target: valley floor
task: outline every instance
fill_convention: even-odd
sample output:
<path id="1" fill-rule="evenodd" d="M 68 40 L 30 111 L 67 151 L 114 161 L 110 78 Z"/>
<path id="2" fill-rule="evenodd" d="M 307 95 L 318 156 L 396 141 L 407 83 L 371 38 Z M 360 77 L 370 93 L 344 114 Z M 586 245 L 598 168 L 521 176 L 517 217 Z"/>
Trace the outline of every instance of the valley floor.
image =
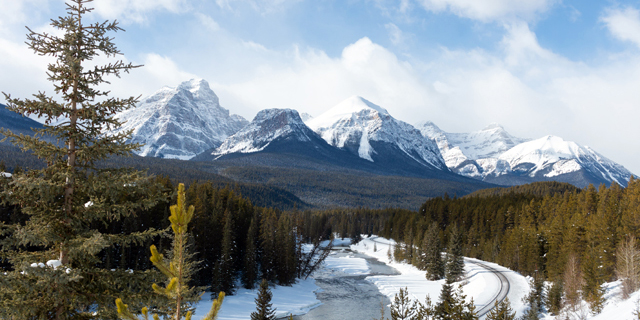
<path id="1" fill-rule="evenodd" d="M 323 290 L 318 284 L 330 290 L 336 286 L 325 286 L 326 279 L 350 279 L 346 285 L 364 286 L 370 284 L 375 285 L 377 292 L 360 288 L 353 292 L 368 295 L 367 300 L 376 299 L 362 304 L 363 308 L 372 309 L 371 304 L 375 305 L 373 313 L 379 317 L 379 303 L 383 300 L 386 308 L 401 288 L 407 288 L 411 298 L 423 302 L 428 294 L 434 303 L 438 298 L 443 281 L 427 281 L 424 272 L 408 264 L 391 261 L 388 250 L 393 250 L 394 241 L 374 236 L 363 240 L 357 244 L 350 245 L 344 241 L 338 241 L 337 245 L 344 246 L 341 250 L 337 250 L 328 257 L 322 269 L 317 272 L 314 279 L 301 280 L 292 287 L 278 286 L 272 289 L 273 297 L 272 302 L 279 319 L 290 315 L 305 315 L 295 319 L 315 319 L 314 313 L 323 315 L 324 319 L 360 319 L 365 317 L 358 312 L 354 313 L 355 318 L 345 315 L 343 310 L 339 315 L 332 316 L 321 308 L 310 312 L 324 303 L 335 303 L 335 301 L 320 301 L 328 296 L 339 297 L 339 294 L 331 295 Z M 495 274 L 477 264 L 479 260 L 465 259 L 466 278 L 459 283 L 468 300 L 473 299 L 478 311 L 488 304 L 493 304 L 493 300 L 500 289 L 500 282 Z M 633 313 L 640 298 L 640 293 L 636 293 L 629 299 L 622 301 L 618 282 L 607 284 L 607 301 L 603 312 L 595 316 L 588 314 L 588 307 L 569 315 L 577 319 L 582 312 L 586 317 L 580 319 L 592 319 L 596 320 L 613 319 L 625 320 L 634 318 Z M 255 308 L 256 290 L 239 289 L 236 295 L 226 297 L 219 315 L 218 320 L 248 319 Z M 521 300 L 529 290 L 528 279 L 515 272 L 493 263 L 482 262 L 504 275 L 510 284 L 507 296 L 519 318 L 528 308 Z M 193 319 L 202 319 L 211 306 L 211 300 L 207 292 L 198 306 Z M 545 314 L 541 318 L 547 320 L 554 320 L 561 318 Z M 367 283 L 351 282 L 363 278 Z M 383 271 L 382 266 L 393 271 Z M 367 315 L 366 320 L 373 319 Z"/>

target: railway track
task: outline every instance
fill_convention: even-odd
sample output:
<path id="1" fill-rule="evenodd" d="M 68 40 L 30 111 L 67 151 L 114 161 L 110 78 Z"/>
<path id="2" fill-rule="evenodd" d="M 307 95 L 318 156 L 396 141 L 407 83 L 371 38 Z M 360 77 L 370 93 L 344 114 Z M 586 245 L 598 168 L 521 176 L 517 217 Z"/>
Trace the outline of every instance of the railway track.
<path id="1" fill-rule="evenodd" d="M 477 265 L 492 273 L 499 280 L 500 284 L 500 288 L 493 298 L 484 306 L 477 311 L 478 318 L 482 318 L 494 308 L 496 301 L 500 302 L 504 300 L 509 292 L 510 288 L 510 284 L 507 278 L 501 272 L 490 266 L 484 263 L 477 261 L 465 259 L 470 263 Z M 376 243 L 385 244 L 374 240 L 379 237 L 375 237 L 368 240 Z"/>
<path id="2" fill-rule="evenodd" d="M 466 262 L 472 263 L 481 267 L 485 269 L 490 272 L 496 276 L 500 283 L 500 288 L 491 301 L 477 311 L 478 318 L 482 318 L 494 308 L 496 301 L 500 302 L 505 299 L 510 289 L 510 284 L 507 278 L 501 272 L 490 266 L 481 262 L 469 260 Z"/>

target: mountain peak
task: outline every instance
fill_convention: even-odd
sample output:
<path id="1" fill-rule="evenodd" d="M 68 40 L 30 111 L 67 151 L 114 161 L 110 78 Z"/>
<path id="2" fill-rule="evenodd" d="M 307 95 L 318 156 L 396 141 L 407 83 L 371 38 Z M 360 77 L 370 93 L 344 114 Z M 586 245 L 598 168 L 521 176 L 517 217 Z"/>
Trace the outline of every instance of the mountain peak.
<path id="1" fill-rule="evenodd" d="M 143 100 L 134 108 L 121 112 L 117 116 L 121 121 L 126 121 L 122 127 L 111 132 L 116 133 L 122 130 L 133 130 L 132 142 L 145 144 L 137 153 L 142 156 L 147 156 L 169 158 L 188 159 L 208 149 L 219 146 L 228 136 L 235 133 L 248 123 L 244 118 L 230 115 L 228 110 L 221 107 L 217 96 L 210 88 L 208 83 L 202 79 L 192 79 L 181 83 L 176 87 L 164 87 Z"/>
<path id="2" fill-rule="evenodd" d="M 290 109 L 266 109 L 259 112 L 249 124 L 233 135 L 227 138 L 218 149 L 213 152 L 213 156 L 220 156 L 235 153 L 252 153 L 262 151 L 274 141 L 278 139 L 284 139 L 288 138 L 297 141 L 311 141 L 312 137 L 318 137 L 314 132 L 305 125 L 297 111 Z"/>
<path id="3" fill-rule="evenodd" d="M 339 109 L 336 111 L 347 112 L 351 112 L 349 113 L 357 112 L 362 110 L 371 109 L 383 114 L 389 114 L 387 110 L 379 106 L 360 96 L 355 95 L 348 98 L 337 105 L 330 110 Z"/>
<path id="4" fill-rule="evenodd" d="M 500 129 L 504 130 L 504 127 L 498 123 L 494 122 L 492 123 L 491 123 L 484 128 L 483 127 L 482 131 L 486 131 L 496 129 Z"/>
<path id="5" fill-rule="evenodd" d="M 211 100 L 212 103 L 217 104 L 220 102 L 217 96 L 210 87 L 208 82 L 203 79 L 192 79 L 183 82 L 175 89 L 178 91 L 189 91 L 196 99 L 207 100 Z"/>

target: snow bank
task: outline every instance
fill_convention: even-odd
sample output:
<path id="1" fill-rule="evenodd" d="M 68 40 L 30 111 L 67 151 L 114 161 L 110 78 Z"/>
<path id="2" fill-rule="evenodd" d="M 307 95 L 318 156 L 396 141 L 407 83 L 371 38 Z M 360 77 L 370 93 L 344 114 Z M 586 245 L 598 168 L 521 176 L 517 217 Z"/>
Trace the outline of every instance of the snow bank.
<path id="1" fill-rule="evenodd" d="M 427 280 L 424 272 L 409 264 L 395 262 L 390 259 L 389 254 L 393 252 L 394 241 L 373 236 L 374 237 L 364 239 L 356 245 L 352 245 L 351 249 L 374 257 L 399 271 L 402 274 L 395 276 L 372 276 L 366 278 L 376 285 L 381 292 L 392 300 L 401 288 L 407 288 L 411 298 L 423 302 L 428 294 L 434 304 L 438 299 L 444 280 L 432 281 Z M 463 292 L 469 301 L 473 299 L 478 309 L 490 302 L 500 289 L 500 283 L 496 276 L 474 263 L 480 260 L 472 259 L 465 259 L 465 266 L 466 278 L 453 286 L 463 285 Z M 501 266 L 483 261 L 483 263 L 492 267 L 504 274 L 510 282 L 511 286 L 508 296 L 514 310 L 519 316 L 526 311 L 526 307 L 521 300 L 530 289 L 526 278 L 519 274 Z"/>
<path id="2" fill-rule="evenodd" d="M 301 280 L 296 284 L 290 287 L 284 286 L 278 286 L 270 289 L 273 295 L 272 302 L 278 317 L 283 317 L 291 314 L 298 315 L 307 313 L 310 310 L 320 305 L 320 301 L 316 299 L 315 293 L 320 288 L 315 285 L 315 280 L 311 278 L 305 280 Z M 221 310 L 217 319 L 224 320 L 249 319 L 251 313 L 256 310 L 255 300 L 258 290 L 239 289 L 234 296 L 226 296 L 222 305 Z M 192 319 L 197 320 L 204 318 L 211 308 L 212 301 L 209 293 L 207 292 L 197 306 L 196 311 Z"/>
<path id="3" fill-rule="evenodd" d="M 587 303 L 582 300 L 582 304 L 575 313 L 570 313 L 570 317 L 576 318 L 581 314 L 586 315 L 585 319 L 594 320 L 606 320 L 617 319 L 621 320 L 626 319 L 638 319 L 633 313 L 637 310 L 640 310 L 640 292 L 636 292 L 631 295 L 629 299 L 622 299 L 621 282 L 619 281 L 614 282 L 610 282 L 603 285 L 606 289 L 605 296 L 606 301 L 603 310 L 600 314 L 594 315 L 591 314 Z M 542 320 L 556 320 L 565 319 L 561 316 L 554 316 L 546 314 L 541 317 Z"/>
<path id="4" fill-rule="evenodd" d="M 336 257 L 330 256 L 325 259 L 324 268 L 338 271 L 349 274 L 358 275 L 368 274 L 370 270 L 367 262 L 365 259 L 352 257 L 351 256 L 343 257 Z"/>

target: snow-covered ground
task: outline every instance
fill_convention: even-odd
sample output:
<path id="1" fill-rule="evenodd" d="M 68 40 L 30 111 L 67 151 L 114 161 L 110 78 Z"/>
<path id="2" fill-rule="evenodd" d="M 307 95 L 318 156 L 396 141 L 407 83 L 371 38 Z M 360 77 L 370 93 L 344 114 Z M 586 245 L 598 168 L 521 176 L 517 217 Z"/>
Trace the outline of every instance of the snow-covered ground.
<path id="1" fill-rule="evenodd" d="M 372 256 L 398 270 L 401 274 L 397 276 L 373 276 L 366 278 L 375 284 L 383 294 L 387 295 L 392 301 L 394 296 L 398 293 L 400 288 L 407 288 L 411 298 L 424 302 L 428 294 L 434 304 L 438 299 L 444 280 L 434 281 L 428 281 L 425 276 L 425 272 L 418 269 L 410 264 L 394 262 L 389 257 L 389 249 L 392 252 L 395 241 L 378 237 L 373 237 L 369 239 L 364 239 L 356 245 L 351 246 L 352 250 Z M 460 282 L 463 286 L 463 291 L 468 300 L 473 299 L 478 309 L 490 301 L 500 289 L 500 283 L 496 276 L 474 263 L 475 259 L 465 259 L 466 279 Z M 512 285 L 508 297 L 511 302 L 513 310 L 517 312 L 518 317 L 525 312 L 527 307 L 521 301 L 529 290 L 529 286 L 526 278 L 517 273 L 495 264 L 483 262 L 504 274 Z"/>
<path id="2" fill-rule="evenodd" d="M 581 306 L 577 307 L 575 311 L 565 311 L 566 315 L 571 319 L 605 320 L 626 320 L 639 319 L 634 313 L 636 310 L 640 310 L 640 291 L 633 293 L 628 300 L 622 299 L 621 284 L 619 280 L 614 282 L 606 283 L 603 285 L 606 289 L 605 297 L 606 301 L 602 312 L 596 315 L 591 314 L 587 303 L 583 301 Z M 546 314 L 541 317 L 541 320 L 556 320 L 565 319 L 564 315 L 558 316 L 553 316 Z"/>
<path id="3" fill-rule="evenodd" d="M 301 280 L 296 284 L 290 287 L 284 286 L 277 286 L 271 289 L 273 296 L 272 303 L 278 317 L 284 317 L 290 314 L 298 315 L 307 313 L 311 309 L 321 304 L 316 298 L 315 293 L 319 288 L 315 283 L 315 279 L 309 278 L 306 280 Z M 217 320 L 237 320 L 250 318 L 250 314 L 256 310 L 255 299 L 257 296 L 257 290 L 239 289 L 234 296 L 227 296 L 224 301 Z M 209 312 L 212 303 L 210 294 L 207 292 L 197 307 L 196 311 L 192 319 L 197 320 L 201 319 Z"/>
<path id="4" fill-rule="evenodd" d="M 373 257 L 397 270 L 401 274 L 389 276 L 368 276 L 366 279 L 375 285 L 381 293 L 387 296 L 392 300 L 401 288 L 407 288 L 411 298 L 423 302 L 428 294 L 434 304 L 438 299 L 443 281 L 427 281 L 424 272 L 411 265 L 392 261 L 388 254 L 395 244 L 392 240 L 376 237 L 362 239 L 357 245 L 350 245 L 351 250 Z M 494 274 L 473 262 L 481 262 L 499 271 L 509 280 L 510 288 L 508 295 L 513 310 L 520 316 L 526 311 L 527 307 L 522 300 L 530 289 L 527 278 L 515 272 L 493 263 L 466 258 L 465 263 L 466 278 L 458 284 L 463 284 L 463 291 L 468 300 L 473 299 L 478 309 L 488 303 L 500 289 L 500 282 Z M 272 289 L 273 297 L 272 302 L 278 316 L 283 317 L 289 314 L 301 315 L 322 304 L 314 295 L 321 290 L 315 283 L 314 279 L 302 280 L 290 288 L 278 286 Z M 633 313 L 640 300 L 640 292 L 636 292 L 628 300 L 622 300 L 619 282 L 607 283 L 606 303 L 603 312 L 595 316 L 588 313 L 588 306 L 583 313 L 589 316 L 585 319 L 602 320 L 614 319 L 619 320 L 634 319 Z M 235 295 L 226 297 L 218 319 L 222 320 L 241 319 L 248 319 L 251 312 L 255 310 L 255 299 L 257 295 L 257 290 L 240 289 Z M 330 255 L 325 261 L 322 272 L 337 275 L 365 275 L 372 272 L 367 260 L 349 255 Z M 202 319 L 212 304 L 208 292 L 198 306 L 194 319 Z M 348 239 L 342 240 L 338 239 L 334 243 L 341 246 L 349 246 Z M 541 319 L 548 320 L 556 320 L 561 319 L 548 315 L 543 315 Z"/>

